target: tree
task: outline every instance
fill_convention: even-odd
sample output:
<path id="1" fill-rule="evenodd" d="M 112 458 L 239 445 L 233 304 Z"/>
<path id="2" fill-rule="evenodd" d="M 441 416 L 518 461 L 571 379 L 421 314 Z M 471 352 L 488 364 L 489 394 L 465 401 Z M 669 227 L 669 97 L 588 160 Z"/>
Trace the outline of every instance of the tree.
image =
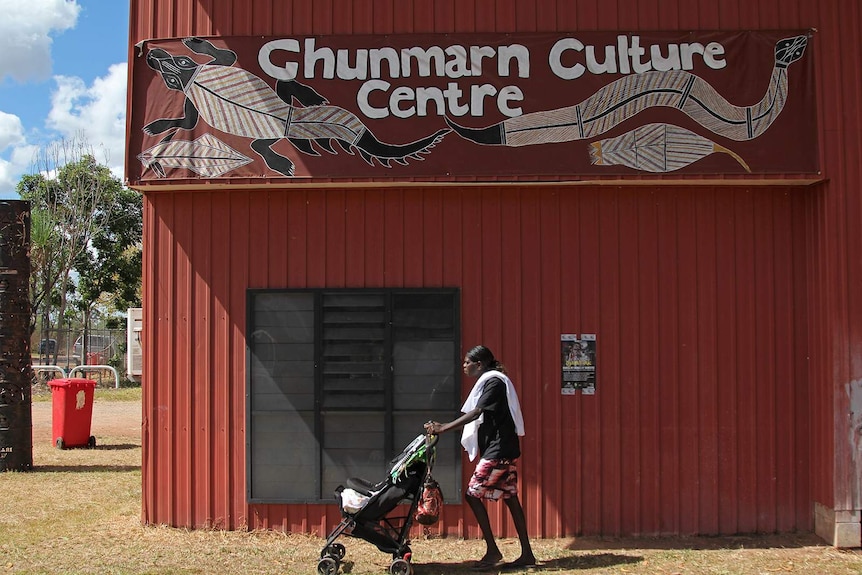
<path id="1" fill-rule="evenodd" d="M 54 237 L 53 223 L 49 214 L 43 210 L 35 209 L 31 207 L 31 240 L 30 251 L 31 265 L 30 288 L 31 310 L 30 331 L 31 335 L 35 329 L 38 317 L 47 316 L 51 307 L 51 297 L 60 274 L 60 258 L 55 257 L 58 247 Z M 18 188 L 20 193 L 23 185 L 36 184 L 28 181 L 20 183 Z M 32 176 L 24 176 L 26 180 Z"/>
<path id="2" fill-rule="evenodd" d="M 70 293 L 75 291 L 75 277 L 90 274 L 91 254 L 98 261 L 122 256 L 126 263 L 98 265 L 106 274 L 113 268 L 118 271 L 117 281 L 121 284 L 126 281 L 134 285 L 115 289 L 122 297 L 135 300 L 127 294 L 136 290 L 140 280 L 140 251 L 141 217 L 140 199 L 135 192 L 125 189 L 106 167 L 96 161 L 91 148 L 81 136 L 73 139 L 56 142 L 40 151 L 36 160 L 34 174 L 24 176 L 18 185 L 19 196 L 31 202 L 31 299 L 32 305 L 31 334 L 40 320 L 44 330 L 50 329 L 53 321 L 62 322 L 66 315 Z M 85 287 L 89 295 L 99 286 L 88 279 Z M 137 276 L 127 268 L 134 266 L 136 260 L 138 265 Z M 125 226 L 129 229 L 118 235 L 118 226 Z M 118 251 L 111 241 L 119 242 L 123 247 Z M 138 256 L 133 255 L 137 244 Z"/>
<path id="3" fill-rule="evenodd" d="M 124 312 L 130 307 L 140 306 L 140 288 L 142 259 L 141 245 L 142 229 L 142 203 L 140 194 L 122 187 L 112 191 L 110 199 L 110 210 L 101 217 L 92 237 L 90 248 L 80 254 L 75 263 L 75 269 L 78 275 L 77 290 L 78 302 L 83 313 L 85 329 L 89 328 L 93 307 L 105 297 L 114 310 Z"/>

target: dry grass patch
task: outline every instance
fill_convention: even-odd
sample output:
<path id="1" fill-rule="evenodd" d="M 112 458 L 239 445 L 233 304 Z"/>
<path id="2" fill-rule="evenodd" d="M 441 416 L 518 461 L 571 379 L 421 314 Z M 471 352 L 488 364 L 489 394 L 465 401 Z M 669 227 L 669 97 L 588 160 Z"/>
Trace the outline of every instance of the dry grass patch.
<path id="1" fill-rule="evenodd" d="M 136 401 L 140 403 L 142 392 L 141 387 L 125 387 L 117 388 L 111 387 L 97 386 L 94 390 L 94 402 L 123 402 Z M 33 386 L 31 394 L 33 403 L 52 402 L 52 397 L 51 387 L 46 383 L 40 383 Z"/>
<path id="2" fill-rule="evenodd" d="M 0 573 L 43 574 L 260 574 L 314 574 L 323 539 L 307 535 L 270 532 L 230 532 L 215 530 L 188 530 L 140 525 L 141 487 L 140 402 L 116 401 L 98 395 L 122 390 L 99 390 L 94 409 L 94 431 L 97 437 L 97 449 L 56 450 L 50 443 L 50 421 L 44 422 L 46 412 L 50 418 L 50 404 L 34 407 L 34 471 L 0 474 Z M 534 541 L 535 553 L 542 563 L 539 568 L 511 573 L 622 574 L 631 575 L 764 575 L 768 574 L 847 575 L 862 573 L 862 555 L 857 551 L 840 551 L 826 545 L 812 534 L 781 536 L 712 538 L 613 539 L 585 538 Z M 473 573 L 469 564 L 483 554 L 482 542 L 418 537 L 412 542 L 416 575 L 443 575 Z M 355 575 L 382 575 L 388 571 L 390 558 L 362 540 L 339 538 L 348 550 L 340 572 Z M 500 548 L 509 560 L 520 551 L 516 540 L 504 539 Z"/>

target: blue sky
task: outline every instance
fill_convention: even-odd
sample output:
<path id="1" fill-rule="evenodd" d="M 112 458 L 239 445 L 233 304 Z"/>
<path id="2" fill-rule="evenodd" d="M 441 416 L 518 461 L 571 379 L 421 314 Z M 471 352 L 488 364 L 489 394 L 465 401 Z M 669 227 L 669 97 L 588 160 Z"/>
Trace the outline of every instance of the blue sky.
<path id="1" fill-rule="evenodd" d="M 0 0 L 0 95 L 0 199 L 17 199 L 16 185 L 22 176 L 36 170 L 38 153 L 60 140 L 80 139 L 91 147 L 98 161 L 109 166 L 117 177 L 122 178 L 123 168 L 129 17 L 129 3 L 125 0 Z"/>

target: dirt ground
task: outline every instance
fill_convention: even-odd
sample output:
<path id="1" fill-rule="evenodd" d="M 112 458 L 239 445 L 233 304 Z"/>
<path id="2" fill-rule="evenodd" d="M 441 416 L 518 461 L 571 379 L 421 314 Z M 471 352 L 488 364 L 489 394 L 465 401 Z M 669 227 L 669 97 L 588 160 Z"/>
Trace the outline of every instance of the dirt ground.
<path id="1" fill-rule="evenodd" d="M 100 436 L 123 437 L 140 437 L 142 417 L 141 403 L 136 401 L 100 401 L 96 399 L 93 404 L 93 411 L 91 425 L 91 435 L 95 436 L 98 445 Z M 40 401 L 32 403 L 33 444 L 44 442 L 52 444 L 52 411 L 53 407 L 51 401 Z"/>
<path id="2" fill-rule="evenodd" d="M 6 572 L 0 561 L 0 572 L 46 573 L 50 572 L 183 573 L 230 572 L 265 573 L 313 573 L 321 544 L 320 538 L 272 533 L 222 533 L 215 531 L 189 531 L 154 527 L 142 530 L 137 520 L 138 502 L 131 502 L 130 511 L 107 521 L 109 534 L 93 534 L 92 539 L 104 543 L 104 557 L 96 571 L 71 568 L 77 563 L 95 566 L 91 545 L 75 545 L 73 537 L 50 558 L 33 550 L 45 547 L 38 539 L 32 545 L 16 540 L 10 543 L 0 538 L 0 558 L 4 553 L 4 545 L 19 555 L 16 563 L 9 559 Z M 543 565 L 537 570 L 560 573 L 624 573 L 628 575 L 694 575 L 791 573 L 809 575 L 862 573 L 859 550 L 841 551 L 830 547 L 813 535 L 804 533 L 760 536 L 672 538 L 662 539 L 615 539 L 588 537 L 534 541 L 534 548 Z M 128 438 L 130 445 L 140 446 L 142 413 L 140 401 L 97 400 L 94 401 L 91 431 L 102 450 L 64 452 L 52 448 L 52 401 L 37 401 L 32 404 L 33 440 L 37 453 L 49 453 L 55 469 L 67 469 L 86 455 L 92 458 L 140 453 L 138 446 L 135 451 L 111 451 L 110 444 Z M 481 555 L 481 541 L 454 539 L 414 540 L 416 556 L 422 559 L 415 572 L 433 575 L 471 572 L 471 561 Z M 360 542 L 351 546 L 350 572 L 357 575 L 387 572 L 389 559 L 371 546 Z M 502 550 L 507 557 L 517 554 L 517 540 L 504 540 Z M 153 554 L 168 565 L 157 569 L 151 563 Z M 190 556 L 202 565 L 200 569 L 188 569 Z M 41 567 L 35 567 L 30 556 L 37 553 Z M 210 559 L 220 567 L 200 563 L 215 553 Z M 24 510 L 20 515 L 31 520 L 32 510 Z M 22 489 L 33 489 L 33 476 Z M 118 562 L 126 566 L 120 570 L 111 566 Z M 124 552 L 115 550 L 121 539 Z M 284 545 L 284 537 L 290 538 L 290 545 Z M 84 479 L 91 485 L 93 476 Z M 348 573 L 348 562 L 342 571 Z"/>

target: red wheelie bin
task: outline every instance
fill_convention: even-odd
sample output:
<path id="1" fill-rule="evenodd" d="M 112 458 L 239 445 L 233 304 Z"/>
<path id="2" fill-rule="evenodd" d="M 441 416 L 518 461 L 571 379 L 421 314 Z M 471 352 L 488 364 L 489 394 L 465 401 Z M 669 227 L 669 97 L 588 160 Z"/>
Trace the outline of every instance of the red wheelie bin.
<path id="1" fill-rule="evenodd" d="M 48 382 L 52 392 L 52 442 L 57 448 L 62 449 L 74 447 L 83 447 L 94 448 L 97 440 L 91 434 L 91 429 L 94 393 L 97 383 L 92 380 L 80 378 L 54 379 Z"/>

